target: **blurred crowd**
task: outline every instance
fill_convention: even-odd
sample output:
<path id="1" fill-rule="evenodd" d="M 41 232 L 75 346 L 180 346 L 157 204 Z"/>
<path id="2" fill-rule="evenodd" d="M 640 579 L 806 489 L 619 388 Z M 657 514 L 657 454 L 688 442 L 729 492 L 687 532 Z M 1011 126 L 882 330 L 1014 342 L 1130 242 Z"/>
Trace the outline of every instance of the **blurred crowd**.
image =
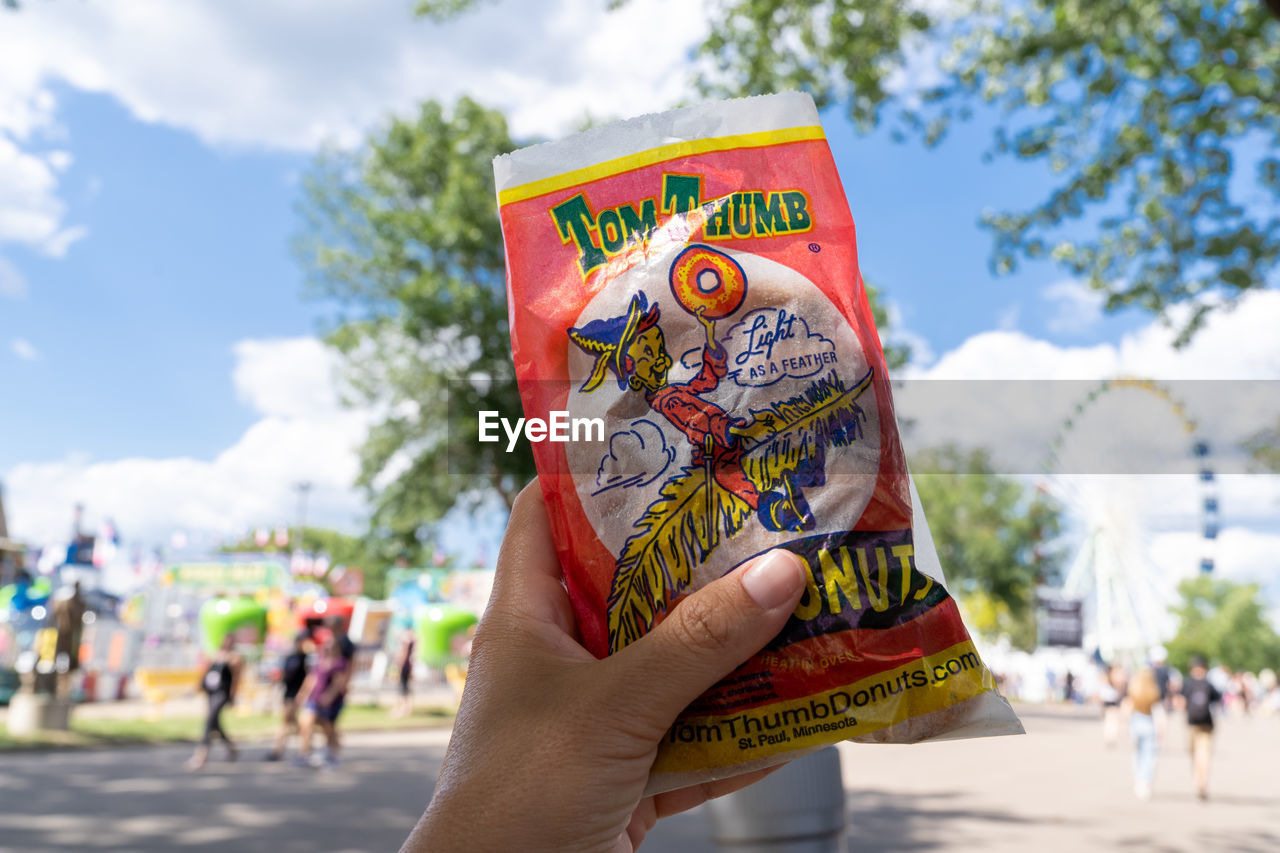
<path id="1" fill-rule="evenodd" d="M 1209 781 L 1215 725 L 1223 717 L 1280 717 L 1280 688 L 1275 670 L 1267 668 L 1255 673 L 1192 657 L 1184 671 L 1169 664 L 1165 648 L 1155 647 L 1145 662 L 1135 666 L 1077 657 L 1070 665 L 1045 667 L 1042 680 L 1015 671 L 996 677 L 1004 694 L 1012 698 L 1096 706 L 1100 713 L 1104 745 L 1114 749 L 1126 738 L 1132 746 L 1134 793 L 1142 801 L 1151 798 L 1161 744 L 1167 739 L 1171 721 L 1179 721 L 1190 754 L 1196 794 L 1201 801 L 1209 799 Z"/>
<path id="2" fill-rule="evenodd" d="M 1043 671 L 1044 684 L 1030 683 L 1035 676 L 1010 670 L 997 676 L 1001 691 L 1006 697 L 1035 702 L 1053 701 L 1083 705 L 1092 704 L 1105 707 L 1123 693 L 1132 676 L 1148 666 L 1153 670 L 1165 701 L 1171 701 L 1179 695 L 1186 674 L 1168 664 L 1163 649 L 1155 649 L 1146 665 L 1138 667 L 1093 662 Z M 1256 673 L 1243 670 L 1233 670 L 1225 664 L 1208 666 L 1207 679 L 1221 694 L 1223 711 L 1230 715 L 1280 716 L 1280 679 L 1274 669 L 1265 668 Z"/>
<path id="3" fill-rule="evenodd" d="M 1206 667 L 1206 678 L 1222 697 L 1221 707 L 1229 715 L 1256 715 L 1269 716 L 1280 714 L 1280 685 L 1275 671 L 1267 667 L 1257 673 L 1232 669 L 1224 664 Z M 1098 668 L 1093 678 L 1080 679 L 1069 670 L 1057 685 L 1056 698 L 1064 702 L 1100 704 L 1104 708 L 1119 702 L 1133 676 L 1147 667 L 1131 668 L 1118 664 Z M 1169 665 L 1162 650 L 1158 649 L 1152 654 L 1149 665 L 1160 689 L 1162 702 L 1171 707 L 1181 693 L 1186 674 Z"/>

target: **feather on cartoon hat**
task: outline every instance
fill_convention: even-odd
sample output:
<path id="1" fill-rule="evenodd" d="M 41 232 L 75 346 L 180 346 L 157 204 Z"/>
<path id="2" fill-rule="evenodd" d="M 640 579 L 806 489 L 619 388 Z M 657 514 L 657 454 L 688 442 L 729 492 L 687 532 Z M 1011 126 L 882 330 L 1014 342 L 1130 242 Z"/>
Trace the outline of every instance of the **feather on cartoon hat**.
<path id="1" fill-rule="evenodd" d="M 634 370 L 634 364 L 626 354 L 631 344 L 640 333 L 656 325 L 660 316 L 659 305 L 649 306 L 646 295 L 642 292 L 632 296 L 626 315 L 593 320 L 579 328 L 569 328 L 568 335 L 577 346 L 595 358 L 590 376 L 580 389 L 583 393 L 593 391 L 603 383 L 606 373 L 611 369 L 615 374 L 619 387 L 625 389 L 627 385 L 627 379 Z"/>

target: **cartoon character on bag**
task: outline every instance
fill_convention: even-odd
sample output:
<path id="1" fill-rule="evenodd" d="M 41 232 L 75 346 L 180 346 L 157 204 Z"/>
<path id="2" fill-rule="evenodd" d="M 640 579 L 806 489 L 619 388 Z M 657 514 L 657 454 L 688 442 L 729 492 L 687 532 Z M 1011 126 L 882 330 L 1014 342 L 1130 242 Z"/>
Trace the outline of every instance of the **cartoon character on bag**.
<path id="1" fill-rule="evenodd" d="M 850 389 L 833 372 L 798 395 L 752 412 L 750 418 L 736 417 L 705 397 L 715 391 L 728 372 L 726 351 L 715 335 L 716 321 L 731 316 L 742 304 L 748 287 L 744 271 L 732 257 L 708 246 L 693 244 L 682 251 L 672 263 L 669 282 L 678 303 L 698 320 L 706 334 L 700 369 L 688 382 L 670 383 L 667 376 L 673 364 L 660 323 L 660 308 L 642 292 L 633 295 L 624 315 L 596 319 L 567 331 L 571 341 L 596 360 L 581 392 L 597 391 L 611 373 L 621 391 L 642 394 L 649 407 L 687 437 L 692 446 L 692 464 L 664 481 L 658 498 L 647 507 L 619 555 L 609 603 L 610 647 L 615 650 L 637 639 L 652 626 L 655 613 L 664 611 L 689 584 L 693 564 L 703 562 L 722 539 L 736 535 L 753 513 L 765 530 L 796 532 L 814 529 L 816 522 L 803 490 L 824 486 L 827 446 L 845 446 L 860 437 L 865 415 L 856 400 L 871 384 L 870 370 Z"/>

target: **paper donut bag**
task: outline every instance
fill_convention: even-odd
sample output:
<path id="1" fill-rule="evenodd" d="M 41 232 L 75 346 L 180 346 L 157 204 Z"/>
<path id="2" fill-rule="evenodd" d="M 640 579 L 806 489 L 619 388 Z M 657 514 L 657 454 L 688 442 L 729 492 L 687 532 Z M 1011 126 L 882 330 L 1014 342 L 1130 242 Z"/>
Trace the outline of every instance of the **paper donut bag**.
<path id="1" fill-rule="evenodd" d="M 499 157 L 494 167 L 507 260 L 512 346 L 525 417 L 547 423 L 546 438 L 531 445 L 583 644 L 599 657 L 639 640 L 693 591 L 772 548 L 787 548 L 805 563 L 809 584 L 791 619 L 772 643 L 688 707 L 666 735 L 654 765 L 649 790 L 660 791 L 765 767 L 838 740 L 894 743 L 1022 732 L 1021 726 L 976 652 L 946 584 L 906 467 L 882 351 L 858 267 L 853 221 L 815 107 L 807 95 L 793 93 L 708 104 L 637 118 Z"/>

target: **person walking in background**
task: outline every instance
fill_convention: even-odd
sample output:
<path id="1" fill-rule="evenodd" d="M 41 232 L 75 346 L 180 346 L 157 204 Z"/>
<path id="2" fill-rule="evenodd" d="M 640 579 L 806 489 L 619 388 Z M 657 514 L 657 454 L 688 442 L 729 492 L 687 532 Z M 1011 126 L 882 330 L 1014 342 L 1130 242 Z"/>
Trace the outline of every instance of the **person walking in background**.
<path id="1" fill-rule="evenodd" d="M 348 633 L 348 621 L 338 616 L 333 616 L 328 619 L 328 624 L 334 635 L 336 652 L 343 659 L 343 665 L 334 685 L 337 691 L 336 706 L 327 728 L 322 725 L 328 744 L 325 762 L 328 767 L 336 766 L 339 735 L 337 728 L 338 716 L 345 705 L 345 698 L 352 679 L 356 671 L 357 646 Z"/>
<path id="2" fill-rule="evenodd" d="M 1206 679 L 1218 692 L 1221 698 L 1219 702 L 1223 713 L 1235 711 L 1236 697 L 1232 691 L 1232 670 L 1224 664 L 1220 664 L 1207 670 Z"/>
<path id="3" fill-rule="evenodd" d="M 1213 705 L 1222 703 L 1222 694 L 1208 679 L 1208 669 L 1204 658 L 1197 656 L 1191 659 L 1188 677 L 1183 681 L 1181 702 L 1186 711 L 1195 784 L 1198 798 L 1202 800 L 1208 800 L 1208 782 L 1214 726 Z"/>
<path id="4" fill-rule="evenodd" d="M 1280 711 L 1280 680 L 1273 669 L 1265 668 L 1258 674 L 1259 696 L 1259 711 L 1264 716 L 1271 716 Z"/>
<path id="5" fill-rule="evenodd" d="M 1179 707 L 1178 703 L 1182 694 L 1183 680 L 1183 674 L 1177 669 L 1171 667 L 1168 691 L 1168 697 L 1165 704 L 1168 712 L 1171 713 Z"/>
<path id="6" fill-rule="evenodd" d="M 347 685 L 351 669 L 351 660 L 342 654 L 338 635 L 330 632 L 323 641 L 318 661 L 306 678 L 299 695 L 308 697 L 300 721 L 300 752 L 294 763 L 299 766 L 309 766 L 311 762 L 311 746 L 314 726 L 319 725 L 326 739 L 326 752 L 319 764 L 331 769 L 338 765 L 340 744 L 336 724 L 344 704 Z"/>
<path id="7" fill-rule="evenodd" d="M 411 686 L 414 664 L 414 654 L 416 646 L 416 640 L 412 627 L 407 627 L 402 634 L 396 658 L 399 690 L 397 706 L 392 710 L 392 716 L 400 717 L 409 716 L 412 712 L 413 704 Z"/>
<path id="8" fill-rule="evenodd" d="M 1157 675 L 1152 669 L 1147 668 L 1140 671 L 1129 681 L 1124 706 L 1129 716 L 1129 729 L 1134 751 L 1133 757 L 1134 791 L 1140 800 L 1150 800 L 1156 763 L 1158 743 L 1155 716 L 1161 698 Z"/>
<path id="9" fill-rule="evenodd" d="M 1152 710 L 1152 716 L 1156 727 L 1157 743 L 1163 742 L 1167 734 L 1168 724 L 1168 712 L 1171 707 L 1173 692 L 1171 688 L 1174 672 L 1167 662 L 1167 650 L 1162 645 L 1153 647 L 1149 655 L 1150 667 L 1160 694 L 1159 701 Z"/>
<path id="10" fill-rule="evenodd" d="M 1103 740 L 1107 748 L 1112 748 L 1118 743 L 1121 715 L 1121 706 L 1126 690 L 1126 680 L 1124 668 L 1117 664 L 1111 664 L 1105 671 L 1103 681 L 1099 689 L 1098 697 L 1102 705 L 1103 723 Z"/>
<path id="11" fill-rule="evenodd" d="M 1257 679 L 1253 674 L 1243 670 L 1233 672 L 1230 682 L 1230 693 L 1237 698 L 1236 706 L 1241 714 L 1248 715 L 1253 711 L 1257 687 Z"/>
<path id="12" fill-rule="evenodd" d="M 326 625 L 333 634 L 337 647 L 338 653 L 346 660 L 349 665 L 353 665 L 356 652 L 356 645 L 349 637 L 345 620 L 338 616 L 332 616 L 326 621 Z"/>
<path id="13" fill-rule="evenodd" d="M 200 769 L 206 764 L 213 735 L 217 735 L 225 745 L 230 760 L 234 761 L 239 756 L 236 748 L 222 727 L 220 716 L 225 707 L 233 700 L 238 685 L 242 659 L 234 653 L 232 636 L 228 635 L 223 640 L 210 662 L 201 682 L 202 689 L 208 694 L 208 710 L 203 735 L 192 756 L 185 765 L 193 772 Z"/>
<path id="14" fill-rule="evenodd" d="M 308 673 L 307 656 L 307 644 L 310 638 L 308 633 L 300 631 L 295 638 L 294 648 L 284 659 L 281 666 L 281 681 L 283 688 L 283 705 L 281 727 L 272 750 L 265 758 L 270 761 L 278 761 L 283 757 L 289 736 L 300 731 L 298 709 L 299 695 Z"/>

